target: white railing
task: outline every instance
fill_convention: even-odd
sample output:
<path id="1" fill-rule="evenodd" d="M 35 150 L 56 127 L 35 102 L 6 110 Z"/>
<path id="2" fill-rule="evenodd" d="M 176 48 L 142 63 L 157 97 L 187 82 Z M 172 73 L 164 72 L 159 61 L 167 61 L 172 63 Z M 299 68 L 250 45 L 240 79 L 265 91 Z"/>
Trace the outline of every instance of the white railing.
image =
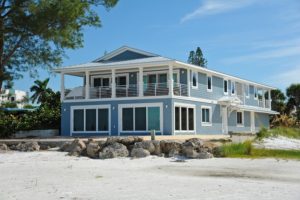
<path id="1" fill-rule="evenodd" d="M 138 87 L 138 85 L 136 84 L 129 84 L 131 85 L 121 86 L 116 86 L 116 97 L 135 97 L 139 95 L 138 92 L 139 92 Z"/>
<path id="2" fill-rule="evenodd" d="M 103 86 L 105 87 L 90 87 L 90 99 L 92 99 L 111 98 L 112 92 L 112 91 L 111 87 L 109 87 Z"/>
<path id="3" fill-rule="evenodd" d="M 187 84 L 175 83 L 173 85 L 173 89 L 174 95 L 179 96 L 188 96 L 188 88 Z"/>
<path id="4" fill-rule="evenodd" d="M 144 84 L 143 91 L 144 96 L 159 96 L 168 95 L 169 93 L 169 89 L 168 85 L 170 84 L 166 83 L 150 83 L 148 84 Z"/>
<path id="5" fill-rule="evenodd" d="M 65 94 L 64 96 L 66 100 L 84 99 L 85 97 L 85 88 L 81 86 L 71 89 L 65 89 Z"/>

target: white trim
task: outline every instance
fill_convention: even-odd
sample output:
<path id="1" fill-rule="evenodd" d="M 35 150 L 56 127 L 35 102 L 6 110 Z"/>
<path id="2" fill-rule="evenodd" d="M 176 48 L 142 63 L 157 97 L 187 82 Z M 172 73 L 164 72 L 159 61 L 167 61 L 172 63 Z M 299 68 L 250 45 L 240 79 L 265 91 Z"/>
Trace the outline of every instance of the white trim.
<path id="1" fill-rule="evenodd" d="M 71 106 L 70 111 L 70 120 L 71 118 L 70 125 L 70 133 L 72 137 L 73 133 L 109 133 L 107 134 L 111 135 L 111 105 L 109 104 L 105 104 L 107 105 L 93 105 L 75 106 Z M 106 131 L 98 131 L 98 109 L 108 109 L 108 130 Z M 95 109 L 96 111 L 96 131 L 86 131 L 86 110 L 88 109 Z M 83 131 L 74 131 L 73 121 L 74 119 L 74 110 L 83 110 L 84 116 L 84 127 Z"/>
<path id="2" fill-rule="evenodd" d="M 199 86 L 198 81 L 198 77 L 199 75 L 197 71 L 193 70 L 192 71 L 192 81 L 191 79 L 192 85 L 192 89 L 198 89 L 198 84 Z M 195 72 L 196 74 L 196 86 L 194 86 L 193 81 L 193 76 Z"/>
<path id="3" fill-rule="evenodd" d="M 245 91 L 247 91 L 247 93 L 245 92 L 247 94 L 244 94 L 246 98 L 250 98 L 250 85 L 248 84 L 244 84 Z"/>
<path id="4" fill-rule="evenodd" d="M 244 127 L 244 111 L 242 110 L 238 110 L 240 111 L 236 111 L 236 125 L 238 127 Z M 240 123 L 242 124 L 238 123 L 238 117 L 237 119 L 238 114 L 237 113 L 241 113 L 242 119 L 242 123 Z"/>
<path id="5" fill-rule="evenodd" d="M 92 75 L 91 78 L 91 87 L 94 87 L 94 79 L 99 78 L 101 78 L 101 85 L 103 85 L 103 79 L 108 78 L 109 80 L 109 86 L 111 86 L 111 84 L 112 78 L 111 80 L 111 75 Z"/>
<path id="6" fill-rule="evenodd" d="M 212 126 L 212 106 L 207 106 L 203 105 L 199 108 L 201 108 L 201 118 L 200 116 L 201 120 L 201 126 Z M 202 115 L 203 109 L 208 109 L 209 111 L 209 122 L 203 122 L 202 116 L 204 115 Z"/>
<path id="7" fill-rule="evenodd" d="M 118 134 L 120 137 L 121 133 L 141 133 L 148 132 L 151 130 L 148 130 L 148 109 L 150 107 L 159 107 L 160 111 L 160 128 L 159 133 L 160 131 L 163 136 L 163 103 L 136 103 L 132 104 L 119 104 L 118 107 L 118 122 L 119 120 L 118 127 Z M 134 108 L 138 108 L 141 107 L 145 107 L 146 109 L 146 128 L 147 130 L 142 130 L 136 131 L 135 128 L 135 110 Z M 128 131 L 124 131 L 123 129 L 122 122 L 123 108 L 133 108 L 133 126 L 133 130 Z"/>
<path id="8" fill-rule="evenodd" d="M 228 95 L 228 90 L 229 89 L 228 85 L 229 87 L 228 83 L 228 79 L 223 79 L 223 91 L 224 95 L 228 96 L 226 95 Z M 225 83 L 224 85 L 225 80 L 227 83 L 227 92 L 225 92 Z"/>
<path id="9" fill-rule="evenodd" d="M 207 75 L 207 92 L 213 92 L 213 76 L 211 75 Z M 209 77 L 211 81 L 211 87 L 209 90 L 208 85 L 208 81 Z"/>
<path id="10" fill-rule="evenodd" d="M 254 99 L 257 100 L 258 100 L 258 89 L 255 85 L 254 87 Z"/>
<path id="11" fill-rule="evenodd" d="M 174 129 L 174 135 L 180 133 L 187 133 L 196 134 L 196 105 L 194 104 L 183 103 L 179 103 L 175 102 L 173 106 L 172 114 L 173 113 L 174 113 L 174 117 L 172 119 L 173 124 L 172 129 Z M 182 114 L 181 113 L 181 108 L 186 108 L 187 110 L 186 116 L 186 120 L 187 130 L 182 130 L 181 123 Z M 193 130 L 189 130 L 189 113 L 188 109 L 191 108 L 193 109 L 193 115 L 194 120 L 193 125 Z M 177 106 L 179 109 L 179 130 L 176 130 L 176 127 L 175 114 L 176 116 L 175 109 Z"/>

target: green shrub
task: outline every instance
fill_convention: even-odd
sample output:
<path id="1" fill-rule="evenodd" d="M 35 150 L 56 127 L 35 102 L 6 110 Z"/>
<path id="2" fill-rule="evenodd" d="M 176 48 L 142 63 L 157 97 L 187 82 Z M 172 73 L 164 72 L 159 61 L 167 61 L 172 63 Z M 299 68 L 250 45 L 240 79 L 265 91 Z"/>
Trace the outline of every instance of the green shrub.
<path id="1" fill-rule="evenodd" d="M 226 144 L 220 147 L 220 155 L 223 157 L 240 157 L 242 155 L 251 155 L 252 149 L 252 142 L 250 141 L 246 141 L 242 143 L 234 143 Z"/>
<path id="2" fill-rule="evenodd" d="M 270 133 L 268 129 L 264 127 L 263 126 L 257 134 L 257 138 L 260 140 L 263 138 L 269 137 L 270 135 Z"/>
<path id="3" fill-rule="evenodd" d="M 263 128 L 257 133 L 257 137 L 260 141 L 260 139 L 269 137 L 274 136 L 282 136 L 292 138 L 300 138 L 300 129 L 298 128 L 279 127 L 278 127 L 274 128 L 269 130 L 265 128 Z"/>

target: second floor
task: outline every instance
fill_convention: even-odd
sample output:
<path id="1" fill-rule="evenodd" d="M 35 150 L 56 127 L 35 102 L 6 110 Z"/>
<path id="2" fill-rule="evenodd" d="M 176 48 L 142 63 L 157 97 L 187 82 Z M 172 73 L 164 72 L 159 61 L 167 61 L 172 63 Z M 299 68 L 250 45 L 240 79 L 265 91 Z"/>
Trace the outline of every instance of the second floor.
<path id="1" fill-rule="evenodd" d="M 151 98 L 164 97 L 192 99 L 211 101 L 217 101 L 221 103 L 229 101 L 238 103 L 244 105 L 255 106 L 268 109 L 271 109 L 271 104 L 270 91 L 275 88 L 246 80 L 197 66 L 162 57 L 126 47 L 123 47 L 116 52 L 112 52 L 110 57 L 103 58 L 90 63 L 58 69 L 56 71 L 61 73 L 61 79 L 62 101 L 79 101 L 88 100 L 142 98 Z M 71 89 L 65 88 L 64 77 L 66 75 L 76 76 L 82 78 L 82 85 Z M 122 57 L 117 60 L 116 57 Z"/>

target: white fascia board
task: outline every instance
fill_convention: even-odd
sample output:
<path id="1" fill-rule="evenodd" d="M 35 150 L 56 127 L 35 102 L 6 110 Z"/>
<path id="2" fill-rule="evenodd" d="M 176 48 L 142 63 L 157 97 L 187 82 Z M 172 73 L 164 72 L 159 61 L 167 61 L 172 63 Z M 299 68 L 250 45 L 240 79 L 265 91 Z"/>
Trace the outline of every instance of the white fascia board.
<path id="1" fill-rule="evenodd" d="M 270 86 L 258 83 L 251 81 L 246 80 L 233 76 L 229 75 L 219 72 L 205 68 L 190 64 L 179 61 L 175 61 L 175 65 L 179 66 L 182 65 L 191 69 L 192 69 L 209 74 L 209 75 L 213 75 L 218 76 L 222 78 L 229 79 L 245 83 L 260 87 L 262 87 L 268 89 L 277 89 L 277 88 Z"/>
<path id="2" fill-rule="evenodd" d="M 271 110 L 258 107 L 253 106 L 249 106 L 241 105 L 240 106 L 236 106 L 240 109 L 246 111 L 252 111 L 260 113 L 263 113 L 275 115 L 279 114 L 280 113 L 272 110 Z"/>

